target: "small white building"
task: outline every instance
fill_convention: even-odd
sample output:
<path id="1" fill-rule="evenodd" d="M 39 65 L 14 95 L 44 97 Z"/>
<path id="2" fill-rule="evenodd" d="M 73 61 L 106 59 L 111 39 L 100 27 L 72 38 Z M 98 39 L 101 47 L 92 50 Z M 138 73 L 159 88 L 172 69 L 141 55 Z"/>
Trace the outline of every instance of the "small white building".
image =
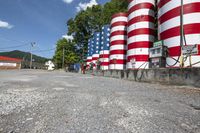
<path id="1" fill-rule="evenodd" d="M 50 60 L 49 61 L 45 63 L 45 67 L 46 66 L 48 71 L 52 71 L 56 68 L 55 67 L 54 63 Z"/>

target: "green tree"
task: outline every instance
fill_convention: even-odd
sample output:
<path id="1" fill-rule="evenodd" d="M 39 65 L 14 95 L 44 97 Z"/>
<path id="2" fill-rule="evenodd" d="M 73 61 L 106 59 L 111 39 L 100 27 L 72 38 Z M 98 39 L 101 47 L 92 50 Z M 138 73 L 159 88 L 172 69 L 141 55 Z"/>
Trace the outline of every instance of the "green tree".
<path id="1" fill-rule="evenodd" d="M 69 66 L 70 64 L 77 63 L 79 59 L 77 54 L 76 53 L 76 48 L 75 48 L 76 46 L 74 42 L 74 41 L 63 39 L 59 39 L 61 40 L 58 40 L 56 45 L 57 45 L 54 57 L 53 58 L 53 59 L 57 66 L 57 68 L 62 68 L 63 62 L 63 49 L 64 51 L 64 64 L 65 66 Z"/>
<path id="2" fill-rule="evenodd" d="M 78 47 L 79 48 L 77 52 L 78 52 L 81 57 L 85 57 L 86 56 L 88 40 L 92 35 L 95 31 L 100 31 L 101 27 L 106 24 L 110 24 L 111 18 L 113 14 L 120 12 L 125 12 L 127 11 L 128 1 L 126 0 L 111 0 L 111 2 L 107 2 L 104 6 L 98 5 L 88 8 L 84 11 L 80 11 L 76 16 L 75 18 L 71 18 L 67 23 L 68 29 L 68 35 L 72 35 L 74 36 L 74 40 Z"/>

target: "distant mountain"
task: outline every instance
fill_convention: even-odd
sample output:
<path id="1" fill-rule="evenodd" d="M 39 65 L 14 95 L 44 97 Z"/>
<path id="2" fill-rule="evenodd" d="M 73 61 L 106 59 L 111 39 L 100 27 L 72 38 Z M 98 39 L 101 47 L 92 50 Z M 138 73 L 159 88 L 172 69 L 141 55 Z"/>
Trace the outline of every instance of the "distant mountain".
<path id="1" fill-rule="evenodd" d="M 0 56 L 5 56 L 15 58 L 23 59 L 25 61 L 30 61 L 31 56 L 29 52 L 25 52 L 17 50 L 13 50 L 15 51 L 5 52 L 0 52 Z M 35 55 L 33 53 L 33 60 L 34 62 L 43 63 L 47 61 L 48 59 L 49 61 L 49 59 Z"/>

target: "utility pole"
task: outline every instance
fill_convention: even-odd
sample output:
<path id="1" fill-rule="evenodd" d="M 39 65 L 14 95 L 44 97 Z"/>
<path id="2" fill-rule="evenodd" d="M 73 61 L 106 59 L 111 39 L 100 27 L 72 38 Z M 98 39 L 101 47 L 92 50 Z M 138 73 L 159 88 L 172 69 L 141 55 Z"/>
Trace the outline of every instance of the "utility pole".
<path id="1" fill-rule="evenodd" d="M 63 45 L 63 53 L 62 66 L 63 70 L 65 65 L 64 62 L 65 64 L 65 55 L 64 57 L 65 53 L 65 50 Z"/>
<path id="2" fill-rule="evenodd" d="M 30 52 L 31 56 L 30 63 L 30 69 L 32 69 L 32 60 L 33 62 L 32 55 L 32 50 L 35 44 L 35 42 L 32 42 L 31 45 Z"/>
<path id="3" fill-rule="evenodd" d="M 183 0 L 181 0 L 180 15 L 180 41 L 181 51 L 180 62 L 180 66 L 183 67 L 184 67 L 184 58 L 182 48 L 184 44 L 184 40 L 183 42 L 184 36 L 184 22 L 183 17 L 184 13 L 184 9 L 183 4 L 184 6 Z"/>

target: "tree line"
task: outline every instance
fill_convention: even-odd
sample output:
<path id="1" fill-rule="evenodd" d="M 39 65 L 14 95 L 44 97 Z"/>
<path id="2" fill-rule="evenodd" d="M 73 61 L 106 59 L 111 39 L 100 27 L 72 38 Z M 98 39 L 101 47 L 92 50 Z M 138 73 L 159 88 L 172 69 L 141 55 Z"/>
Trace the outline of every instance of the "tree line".
<path id="1" fill-rule="evenodd" d="M 63 39 L 59 39 L 57 42 L 57 47 L 53 59 L 59 69 L 62 67 L 63 48 L 65 52 L 64 64 L 67 66 L 74 63 L 81 62 L 86 58 L 88 42 L 88 40 L 95 31 L 100 31 L 102 26 L 108 24 L 110 24 L 112 15 L 119 12 L 127 12 L 128 2 L 128 0 L 112 0 L 103 5 L 94 5 L 94 6 L 81 11 L 77 13 L 77 15 L 73 18 L 69 19 L 66 24 L 67 24 L 68 30 L 68 35 L 72 35 L 74 39 L 72 40 Z"/>

